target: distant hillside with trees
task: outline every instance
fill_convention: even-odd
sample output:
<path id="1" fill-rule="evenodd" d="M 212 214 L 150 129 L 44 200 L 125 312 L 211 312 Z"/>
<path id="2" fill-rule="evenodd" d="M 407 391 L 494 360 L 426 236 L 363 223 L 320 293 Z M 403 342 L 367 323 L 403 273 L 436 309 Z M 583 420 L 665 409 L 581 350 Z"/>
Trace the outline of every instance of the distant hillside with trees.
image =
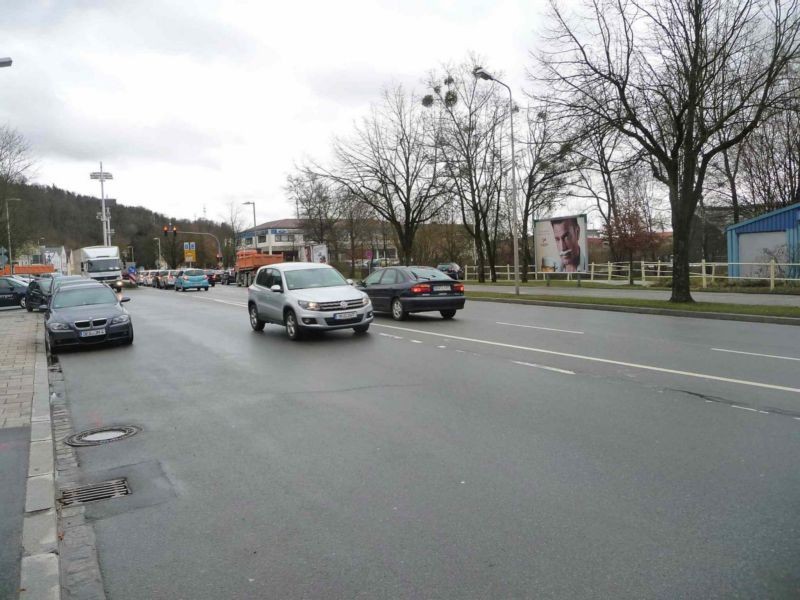
<path id="1" fill-rule="evenodd" d="M 17 183 L 5 186 L 3 200 L 14 199 L 9 203 L 12 243 L 14 255 L 29 252 L 40 245 L 61 246 L 71 249 L 102 244 L 102 225 L 97 216 L 100 211 L 100 199 L 73 193 L 56 187 Z M 181 235 L 189 231 L 211 233 L 218 237 L 223 247 L 223 262 L 227 265 L 233 263 L 234 251 L 230 241 L 235 237 L 230 225 L 205 219 L 189 220 L 173 218 L 165 214 L 154 212 L 144 207 L 116 204 L 110 208 L 112 228 L 116 231 L 111 240 L 120 249 L 127 261 L 133 260 L 139 265 L 152 268 L 156 262 L 158 246 L 154 238 L 160 238 L 163 258 L 173 266 L 182 260 L 182 241 L 196 241 L 199 265 L 211 267 L 216 265 L 217 243 L 208 236 Z M 170 223 L 178 227 L 178 236 L 163 237 L 163 226 Z M 2 246 L 7 246 L 5 215 L 4 209 L 0 218 L 2 222 Z"/>

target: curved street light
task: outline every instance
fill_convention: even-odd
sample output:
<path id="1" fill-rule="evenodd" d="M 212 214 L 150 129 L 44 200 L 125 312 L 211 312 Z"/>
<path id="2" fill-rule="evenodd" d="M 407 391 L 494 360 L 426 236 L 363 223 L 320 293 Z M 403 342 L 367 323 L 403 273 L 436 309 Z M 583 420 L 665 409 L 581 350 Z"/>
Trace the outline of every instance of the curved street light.
<path id="1" fill-rule="evenodd" d="M 514 140 L 514 110 L 512 92 L 509 86 L 493 76 L 480 66 L 476 66 L 472 74 L 478 79 L 493 81 L 501 85 L 507 89 L 509 94 L 509 114 L 511 129 L 511 146 L 512 186 L 511 200 L 512 208 L 512 228 L 513 246 L 515 294 L 519 296 L 519 260 L 517 226 L 517 189 L 516 166 L 516 160 Z"/>

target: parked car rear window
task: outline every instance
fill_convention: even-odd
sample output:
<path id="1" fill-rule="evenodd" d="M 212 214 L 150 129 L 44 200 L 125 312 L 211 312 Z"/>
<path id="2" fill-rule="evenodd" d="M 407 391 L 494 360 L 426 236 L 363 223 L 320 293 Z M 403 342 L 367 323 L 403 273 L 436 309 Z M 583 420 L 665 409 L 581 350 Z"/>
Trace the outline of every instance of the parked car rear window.
<path id="1" fill-rule="evenodd" d="M 412 274 L 412 276 L 418 280 L 444 280 L 451 281 L 451 278 L 446 274 L 436 269 L 429 267 L 410 267 L 407 271 Z"/>
<path id="2" fill-rule="evenodd" d="M 55 295 L 53 302 L 53 308 L 63 308 L 79 306 L 105 304 L 112 304 L 117 302 L 116 296 L 112 290 L 104 285 L 95 287 L 80 289 L 65 289 Z"/>
<path id="3" fill-rule="evenodd" d="M 184 271 L 184 274 L 188 276 L 200 276 L 204 275 L 204 271 L 197 269 L 191 269 Z"/>
<path id="4" fill-rule="evenodd" d="M 340 286 L 348 285 L 345 279 L 334 268 L 314 268 L 310 269 L 294 270 L 285 271 L 284 276 L 286 280 L 287 286 L 289 290 L 300 289 Z"/>

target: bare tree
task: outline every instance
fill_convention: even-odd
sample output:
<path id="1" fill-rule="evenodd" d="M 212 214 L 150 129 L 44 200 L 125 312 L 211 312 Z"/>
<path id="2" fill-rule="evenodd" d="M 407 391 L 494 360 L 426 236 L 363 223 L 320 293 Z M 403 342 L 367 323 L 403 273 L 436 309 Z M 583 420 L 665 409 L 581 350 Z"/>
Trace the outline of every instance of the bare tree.
<path id="1" fill-rule="evenodd" d="M 578 168 L 582 161 L 580 155 L 573 152 L 573 144 L 563 135 L 559 134 L 559 124 L 551 119 L 545 108 L 529 110 L 527 117 L 527 138 L 524 142 L 522 155 L 519 160 L 520 165 L 522 198 L 521 223 L 521 235 L 523 242 L 522 280 L 527 282 L 529 266 L 533 263 L 529 234 L 532 230 L 532 222 L 535 217 L 551 210 L 562 192 L 577 182 Z"/>
<path id="2" fill-rule="evenodd" d="M 12 194 L 12 190 L 14 186 L 25 182 L 27 174 L 32 170 L 34 163 L 31 153 L 30 147 L 24 137 L 16 130 L 4 124 L 0 129 L 0 198 L 4 202 L 0 214 L 1 231 L 5 232 L 7 228 L 10 232 L 11 242 L 15 247 L 21 245 L 24 241 L 25 234 L 24 229 L 25 223 L 20 221 L 6 224 L 6 215 L 11 213 L 7 205 Z M 8 249 L 13 252 L 14 248 Z"/>
<path id="3" fill-rule="evenodd" d="M 741 143 L 763 119 L 767 110 L 785 97 L 796 92 L 793 86 L 777 86 L 788 67 L 796 61 L 800 47 L 797 0 L 589 0 L 589 19 L 574 22 L 551 0 L 555 30 L 548 49 L 541 55 L 542 81 L 558 94 L 561 110 L 575 119 L 598 120 L 625 135 L 651 158 L 655 177 L 668 188 L 670 198 L 674 262 L 671 302 L 692 302 L 689 286 L 689 238 L 691 221 L 701 197 L 709 164 L 718 154 Z"/>
<path id="4" fill-rule="evenodd" d="M 430 94 L 423 98 L 423 105 L 433 110 L 437 146 L 442 149 L 442 156 L 449 183 L 458 202 L 464 227 L 475 242 L 479 282 L 485 280 L 485 266 L 488 261 L 492 281 L 496 280 L 498 238 L 506 216 L 503 202 L 505 180 L 511 165 L 503 160 L 503 143 L 505 127 L 508 122 L 508 104 L 500 95 L 496 84 L 479 83 L 472 74 L 478 63 L 477 57 L 471 57 L 469 62 L 453 68 L 445 68 L 444 75 L 432 75 L 429 80 Z"/>
<path id="5" fill-rule="evenodd" d="M 444 192 L 440 178 L 438 150 L 429 138 L 432 131 L 421 111 L 420 101 L 400 88 L 385 92 L 381 105 L 373 107 L 371 114 L 356 129 L 354 137 L 347 140 L 337 140 L 334 145 L 335 167 L 328 169 L 316 165 L 312 171 L 345 188 L 351 196 L 367 205 L 393 228 L 399 245 L 401 259 L 406 265 L 411 260 L 415 237 L 420 225 L 436 217 L 442 209 Z"/>
<path id="6" fill-rule="evenodd" d="M 337 221 L 343 213 L 343 195 L 330 180 L 309 170 L 303 170 L 300 174 L 288 176 L 286 189 L 290 199 L 296 204 L 297 218 L 302 222 L 304 239 L 313 241 L 320 244 L 336 245 L 336 234 L 335 227 Z"/>
<path id="7" fill-rule="evenodd" d="M 241 212 L 241 203 L 236 200 L 230 200 L 226 203 L 225 210 L 222 216 L 222 222 L 229 228 L 232 235 L 230 243 L 223 243 L 223 260 L 226 268 L 232 267 L 235 263 L 236 258 L 237 242 L 238 235 L 244 228 L 244 221 Z"/>

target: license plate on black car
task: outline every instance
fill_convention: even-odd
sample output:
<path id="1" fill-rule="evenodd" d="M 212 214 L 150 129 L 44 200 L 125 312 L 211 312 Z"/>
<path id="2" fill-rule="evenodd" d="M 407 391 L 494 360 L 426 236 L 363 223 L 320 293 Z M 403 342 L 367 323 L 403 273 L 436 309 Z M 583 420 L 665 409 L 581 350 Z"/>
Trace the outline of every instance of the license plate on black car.
<path id="1" fill-rule="evenodd" d="M 83 337 L 92 337 L 96 336 L 105 335 L 107 330 L 103 329 L 96 329 L 98 330 L 82 331 L 80 332 L 80 336 Z"/>
<path id="2" fill-rule="evenodd" d="M 357 314 L 356 312 L 343 312 L 345 313 L 340 313 L 336 314 L 334 318 L 337 320 L 345 320 L 352 319 L 356 318 Z"/>
<path id="3" fill-rule="evenodd" d="M 435 285 L 432 290 L 438 292 L 445 291 L 449 292 L 452 288 L 448 285 Z"/>

